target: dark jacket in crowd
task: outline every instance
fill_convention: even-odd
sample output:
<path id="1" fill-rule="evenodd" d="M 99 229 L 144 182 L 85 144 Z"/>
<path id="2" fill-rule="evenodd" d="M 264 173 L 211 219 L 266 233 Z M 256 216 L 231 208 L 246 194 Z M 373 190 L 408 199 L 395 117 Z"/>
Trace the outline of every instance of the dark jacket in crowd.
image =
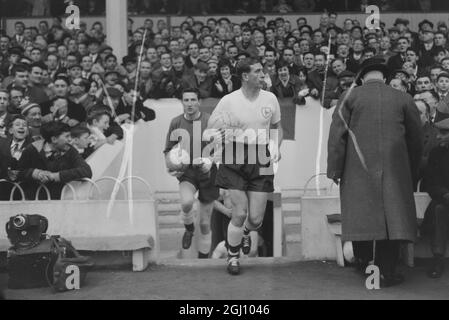
<path id="1" fill-rule="evenodd" d="M 402 69 L 402 67 L 405 62 L 405 60 L 400 53 L 399 53 L 394 56 L 391 57 L 388 61 L 387 65 L 389 70 L 392 72 L 396 70 Z"/>
<path id="2" fill-rule="evenodd" d="M 428 164 L 425 174 L 424 183 L 427 191 L 432 199 L 425 213 L 424 220 L 421 229 L 424 234 L 429 234 L 434 228 L 435 218 L 435 208 L 437 204 L 443 204 L 449 207 L 449 201 L 444 199 L 444 195 L 449 194 L 449 150 L 448 146 L 441 145 L 433 149 L 430 153 Z"/>
<path id="3" fill-rule="evenodd" d="M 14 170 L 18 170 L 18 161 L 12 156 L 11 149 L 13 139 L 10 137 L 8 138 L 0 138 L 0 180 L 6 180 L 10 181 L 8 173 L 8 169 Z M 10 199 L 10 192 L 12 191 L 13 185 L 5 182 L 0 184 L 0 201 L 6 201 Z M 23 143 L 19 151 L 23 152 L 24 149 L 31 143 L 31 139 L 27 138 Z"/>
<path id="4" fill-rule="evenodd" d="M 46 92 L 42 86 L 38 86 L 34 85 L 36 86 L 29 87 L 27 93 L 30 99 L 30 101 L 38 104 L 42 104 L 49 101 L 50 100 Z"/>
<path id="5" fill-rule="evenodd" d="M 429 157 L 432 150 L 438 146 L 438 142 L 437 138 L 438 130 L 430 123 L 426 123 L 423 128 L 423 153 L 420 166 L 420 170 L 418 180 L 423 179 L 425 175 L 425 171 L 428 166 Z M 422 184 L 421 192 L 427 190 L 427 188 L 423 188 L 425 184 Z"/>
<path id="6" fill-rule="evenodd" d="M 241 80 L 233 74 L 231 77 L 232 86 L 232 90 L 229 90 L 228 86 L 225 82 L 223 78 L 221 76 L 217 76 L 213 81 L 212 91 L 211 93 L 211 97 L 216 98 L 221 98 L 228 94 L 233 92 L 241 88 Z M 218 90 L 216 84 L 218 81 L 223 89 L 223 91 L 222 92 Z"/>
<path id="7" fill-rule="evenodd" d="M 316 70 L 310 72 L 307 77 L 307 85 L 310 90 L 317 89 L 319 94 L 318 99 L 321 101 L 322 98 L 324 78 L 324 72 L 320 72 Z M 328 95 L 332 93 L 338 86 L 339 84 L 338 79 L 329 72 L 327 78 L 326 86 L 325 99 L 326 99 Z"/>
<path id="8" fill-rule="evenodd" d="M 92 177 L 92 171 L 90 167 L 76 150 L 71 145 L 66 152 L 61 155 L 52 155 L 47 158 L 43 149 L 45 141 L 41 140 L 33 143 L 25 149 L 19 162 L 18 167 L 20 171 L 19 179 L 24 181 L 24 188 L 26 196 L 28 200 L 34 200 L 36 191 L 40 184 L 32 179 L 33 170 L 38 169 L 53 172 L 59 172 L 61 181 L 48 183 L 46 185 L 50 192 L 52 199 L 60 199 L 62 189 L 65 183 L 79 179 Z M 40 198 L 45 199 L 47 198 L 41 194 Z"/>
<path id="9" fill-rule="evenodd" d="M 348 58 L 345 61 L 347 68 L 347 70 L 352 72 L 355 74 L 357 74 L 359 70 L 361 62 L 362 59 L 356 60 L 353 55 L 354 54 L 350 54 Z"/>
<path id="10" fill-rule="evenodd" d="M 212 77 L 208 76 L 206 78 L 201 84 L 198 83 L 197 78 L 195 75 L 184 76 L 182 83 L 182 88 L 185 89 L 191 88 L 198 89 L 200 93 L 200 98 L 203 99 L 211 97 L 213 84 L 213 81 Z"/>
<path id="11" fill-rule="evenodd" d="M 18 160 L 12 157 L 11 150 L 12 142 L 13 140 L 11 136 L 7 138 L 0 138 L 0 179 L 7 179 L 7 169 L 9 168 L 13 170 L 16 170 L 18 166 Z M 26 138 L 21 147 L 20 151 L 22 151 L 32 142 L 30 138 Z"/>
<path id="12" fill-rule="evenodd" d="M 74 102 L 67 98 L 68 102 L 68 112 L 67 114 L 68 118 L 76 120 L 81 123 L 85 121 L 87 116 L 86 111 L 83 106 Z M 41 107 L 42 117 L 51 113 L 50 109 L 54 102 L 54 101 L 58 99 L 58 97 L 55 98 L 45 103 L 41 104 Z"/>
<path id="13" fill-rule="evenodd" d="M 174 98 L 180 98 L 182 92 L 183 86 L 182 88 L 182 83 L 175 75 L 174 71 L 163 71 L 159 76 L 155 78 L 154 82 L 153 87 L 150 91 L 149 98 L 155 99 Z"/>
<path id="14" fill-rule="evenodd" d="M 156 117 L 155 112 L 153 109 L 147 108 L 143 105 L 143 101 L 141 99 L 137 99 L 136 101 L 135 108 L 134 119 L 130 119 L 134 122 L 136 122 L 142 119 L 146 122 L 153 121 Z M 127 114 L 131 115 L 132 113 L 132 105 L 127 104 L 125 100 L 122 98 L 116 110 L 116 114 L 118 115 Z"/>
<path id="15" fill-rule="evenodd" d="M 419 58 L 419 65 L 423 67 L 423 68 L 427 68 L 430 67 L 435 64 L 434 56 L 435 56 L 438 49 L 441 49 L 435 45 L 434 44 L 430 50 L 426 50 L 424 44 L 420 44 L 418 50 L 420 51 L 418 52 Z"/>
<path id="16" fill-rule="evenodd" d="M 448 146 L 442 146 L 442 145 L 435 148 L 430 152 L 428 164 L 425 179 L 427 187 L 427 191 L 433 200 L 441 203 L 445 201 L 443 197 L 444 195 L 449 194 L 449 150 Z"/>
<path id="17" fill-rule="evenodd" d="M 298 93 L 302 88 L 302 84 L 300 80 L 297 76 L 290 74 L 290 77 L 286 87 L 284 85 L 277 75 L 272 81 L 271 93 L 275 94 L 278 99 L 292 98 L 294 104 L 301 105 L 305 104 L 305 98 L 299 98 Z"/>

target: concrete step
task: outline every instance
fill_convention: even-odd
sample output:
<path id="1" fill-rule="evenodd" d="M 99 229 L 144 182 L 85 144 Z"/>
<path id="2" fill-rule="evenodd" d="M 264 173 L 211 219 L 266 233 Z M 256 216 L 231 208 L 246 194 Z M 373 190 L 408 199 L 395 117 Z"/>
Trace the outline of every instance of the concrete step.
<path id="1" fill-rule="evenodd" d="M 157 207 L 159 213 L 163 212 L 164 213 L 171 213 L 175 212 L 179 214 L 180 210 L 180 204 L 178 203 L 159 203 Z"/>
<path id="2" fill-rule="evenodd" d="M 286 242 L 289 243 L 301 243 L 301 235 L 297 233 L 293 234 L 290 234 L 286 235 Z"/>
<path id="3" fill-rule="evenodd" d="M 300 225 L 301 223 L 301 217 L 297 216 L 284 216 L 284 224 L 287 225 Z"/>
<path id="4" fill-rule="evenodd" d="M 159 216 L 159 225 L 160 229 L 165 228 L 182 227 L 183 225 L 182 220 L 179 214 L 175 215 L 165 214 Z M 285 226 L 292 225 L 300 225 L 301 223 L 301 219 L 300 217 L 296 215 L 291 215 L 293 216 L 284 216 L 284 222 Z"/>
<path id="5" fill-rule="evenodd" d="M 161 253 L 164 252 L 176 250 L 179 250 L 181 246 L 181 240 L 185 230 L 183 227 L 181 228 L 161 229 L 159 232 L 160 243 L 160 247 Z"/>
<path id="6" fill-rule="evenodd" d="M 182 220 L 180 215 L 162 215 L 164 216 L 159 216 L 159 225 L 160 227 L 164 227 L 164 225 L 181 224 L 182 226 Z"/>
<path id="7" fill-rule="evenodd" d="M 179 194 L 164 194 L 164 197 L 160 199 L 158 204 L 159 220 L 160 250 L 160 260 L 179 260 L 181 243 L 182 236 L 185 230 L 182 221 L 180 213 Z M 284 229 L 286 237 L 286 249 L 289 256 L 299 257 L 301 254 L 301 234 L 300 199 L 296 196 L 283 198 L 282 206 L 284 218 Z"/>
<path id="8" fill-rule="evenodd" d="M 300 204 L 300 197 L 284 197 L 283 195 L 282 200 L 283 203 L 296 204 Z"/>
<path id="9" fill-rule="evenodd" d="M 286 246 L 286 253 L 288 258 L 296 258 L 301 259 L 302 257 L 302 250 L 301 243 L 297 242 L 288 242 Z"/>
<path id="10" fill-rule="evenodd" d="M 282 195 L 283 201 L 291 202 L 291 201 L 300 203 L 299 202 L 300 197 L 304 194 L 304 190 L 282 190 Z M 155 198 L 160 201 L 163 202 L 174 202 L 179 201 L 180 195 L 179 197 L 179 192 L 156 192 L 155 194 Z"/>
<path id="11" fill-rule="evenodd" d="M 180 211 L 180 206 L 179 202 L 169 202 L 167 203 L 159 203 L 157 207 L 159 212 L 162 213 L 170 213 L 174 212 L 179 213 Z M 299 202 L 284 202 L 284 200 L 283 199 L 282 207 L 283 211 L 289 212 L 291 211 L 296 212 L 300 212 L 300 207 Z"/>

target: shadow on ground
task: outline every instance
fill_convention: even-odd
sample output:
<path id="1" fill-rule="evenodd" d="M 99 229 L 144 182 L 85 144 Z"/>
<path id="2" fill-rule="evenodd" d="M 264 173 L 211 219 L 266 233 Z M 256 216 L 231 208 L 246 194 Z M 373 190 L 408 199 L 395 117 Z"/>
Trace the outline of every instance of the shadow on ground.
<path id="1" fill-rule="evenodd" d="M 98 271 L 88 274 L 88 284 L 79 291 L 54 294 L 48 288 L 25 290 L 4 290 L 5 299 L 55 299 L 59 300 L 72 299 L 142 299 L 159 300 L 163 299 L 184 300 L 227 300 L 250 299 L 261 300 L 348 299 L 449 299 L 449 275 L 445 274 L 441 279 L 435 280 L 426 278 L 424 265 L 419 265 L 413 269 L 405 268 L 400 269 L 406 277 L 406 282 L 398 287 L 369 291 L 365 287 L 365 279 L 350 268 L 340 268 L 335 263 L 319 262 L 293 262 L 278 264 L 254 264 L 242 263 L 242 275 L 233 277 L 227 274 L 224 265 L 200 266 L 188 266 L 164 265 L 152 266 L 144 272 L 138 273 L 127 271 Z M 0 288 L 6 284 L 7 275 L 3 273 L 0 277 Z"/>

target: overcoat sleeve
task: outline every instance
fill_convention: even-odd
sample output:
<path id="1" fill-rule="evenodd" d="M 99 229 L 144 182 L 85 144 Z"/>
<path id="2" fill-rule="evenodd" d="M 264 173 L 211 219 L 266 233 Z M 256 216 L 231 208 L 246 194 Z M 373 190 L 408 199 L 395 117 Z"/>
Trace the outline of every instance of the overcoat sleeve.
<path id="1" fill-rule="evenodd" d="M 333 180 L 342 178 L 345 161 L 347 143 L 348 141 L 348 131 L 345 122 L 349 125 L 352 109 L 349 104 L 349 99 L 345 99 L 347 93 L 345 92 L 341 97 L 334 112 L 330 129 L 328 143 L 328 155 L 327 174 L 328 178 Z"/>
<path id="2" fill-rule="evenodd" d="M 405 107 L 404 113 L 405 113 L 404 119 L 405 123 L 406 135 L 406 141 L 409 155 L 410 167 L 412 171 L 413 182 L 416 183 L 419 175 L 419 169 L 422 155 L 423 151 L 423 131 L 418 109 L 411 96 L 407 101 Z"/>

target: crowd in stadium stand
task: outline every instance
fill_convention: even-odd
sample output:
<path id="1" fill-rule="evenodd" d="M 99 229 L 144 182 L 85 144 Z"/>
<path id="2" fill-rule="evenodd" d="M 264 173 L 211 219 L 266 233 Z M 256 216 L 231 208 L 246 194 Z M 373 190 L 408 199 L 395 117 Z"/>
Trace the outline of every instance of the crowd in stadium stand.
<path id="1" fill-rule="evenodd" d="M 211 18 L 204 24 L 189 17 L 180 25 L 169 28 L 164 20 L 153 21 L 147 18 L 142 26 L 137 26 L 129 19 L 129 53 L 119 62 L 112 48 L 104 43 L 106 38 L 102 23 L 95 23 L 89 31 L 83 23 L 80 30 L 68 31 L 62 27 L 61 19 L 55 18 L 52 25 L 44 21 L 35 26 L 17 22 L 13 33 L 0 36 L 0 154 L 0 179 L 37 181 L 56 185 L 91 175 L 85 166 L 84 160 L 103 144 L 123 138 L 122 123 L 154 120 L 156 113 L 142 104 L 147 99 L 178 98 L 183 89 L 194 87 L 200 90 L 201 98 L 219 98 L 240 88 L 240 80 L 234 73 L 236 65 L 240 60 L 252 56 L 259 57 L 264 67 L 267 88 L 280 98 L 287 98 L 302 106 L 307 96 L 322 100 L 325 109 L 335 106 L 342 93 L 351 85 L 362 61 L 377 55 L 384 56 L 391 72 L 388 82 L 391 86 L 414 96 L 422 116 L 427 142 L 423 166 L 435 142 L 432 124 L 436 117 L 449 117 L 449 74 L 448 28 L 445 23 L 423 20 L 419 25 L 419 30 L 409 30 L 409 21 L 398 18 L 393 25 L 370 30 L 362 26 L 360 21 L 349 19 L 341 21 L 336 13 L 322 13 L 319 25 L 310 26 L 305 17 L 299 17 L 294 25 L 281 17 L 271 20 L 258 16 L 240 24 L 232 23 L 229 18 Z M 137 74 L 138 58 L 143 46 L 144 54 Z M 36 165 L 35 171 L 29 171 L 29 165 Z M 64 147 L 65 141 L 70 141 L 71 147 Z M 10 196 L 1 191 L 3 199 Z M 38 162 L 31 157 L 40 157 Z M 325 82 L 325 69 L 328 73 Z"/>

